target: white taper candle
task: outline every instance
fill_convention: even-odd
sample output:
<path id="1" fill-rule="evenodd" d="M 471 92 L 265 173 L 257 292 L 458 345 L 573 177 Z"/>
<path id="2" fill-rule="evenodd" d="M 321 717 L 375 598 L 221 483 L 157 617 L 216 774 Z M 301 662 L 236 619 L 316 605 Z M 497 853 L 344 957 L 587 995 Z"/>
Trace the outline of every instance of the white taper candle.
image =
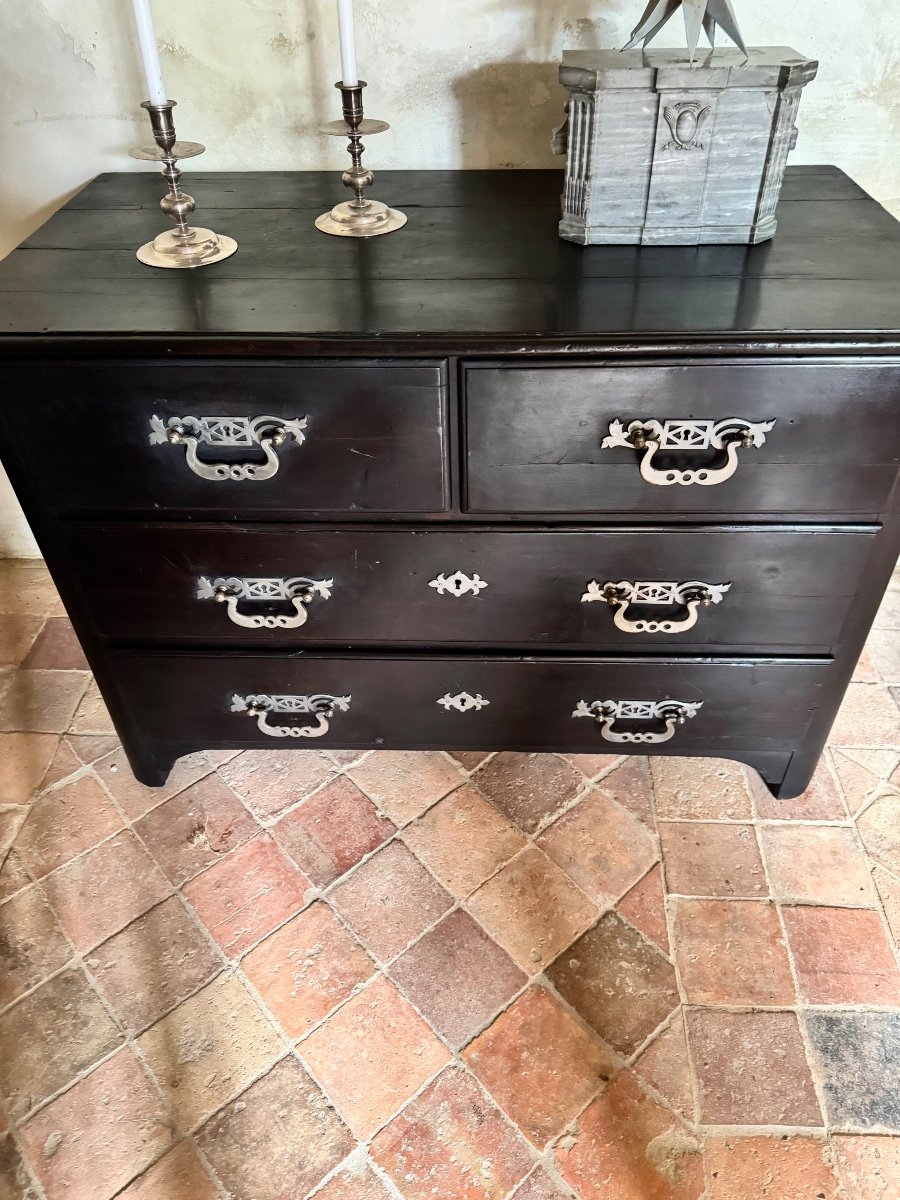
<path id="1" fill-rule="evenodd" d="M 150 6 L 150 0 L 132 0 L 136 25 L 148 90 L 148 99 L 154 104 L 165 104 L 167 96 L 162 74 L 157 41 Z"/>
<path id="2" fill-rule="evenodd" d="M 353 0 L 337 0 L 342 74 L 342 82 L 347 86 L 355 86 L 359 83 L 356 53 Z"/>

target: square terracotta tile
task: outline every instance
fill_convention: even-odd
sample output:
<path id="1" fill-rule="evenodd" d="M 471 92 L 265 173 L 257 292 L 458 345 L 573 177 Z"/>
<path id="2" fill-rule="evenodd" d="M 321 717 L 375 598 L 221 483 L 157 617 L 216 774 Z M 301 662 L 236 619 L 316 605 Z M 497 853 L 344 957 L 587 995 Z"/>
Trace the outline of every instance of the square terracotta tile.
<path id="1" fill-rule="evenodd" d="M 469 907 L 473 916 L 525 972 L 531 975 L 537 974 L 576 938 L 597 916 L 597 908 L 543 852 L 530 846 L 492 877 L 470 898 Z"/>
<path id="2" fill-rule="evenodd" d="M 824 1139 L 795 1137 L 758 1137 L 710 1138 L 707 1142 L 705 1155 L 710 1183 L 709 1200 L 797 1200 L 807 1197 L 817 1200 L 853 1200 L 841 1194 L 837 1178 L 829 1162 L 831 1155 Z"/>
<path id="3" fill-rule="evenodd" d="M 349 1127 L 358 1138 L 368 1139 L 432 1076 L 450 1059 L 449 1052 L 393 985 L 381 976 L 353 997 L 300 1045 L 301 1054 Z"/>
<path id="4" fill-rule="evenodd" d="M 0 703 L 0 729 L 10 731 L 61 733 L 67 729 L 87 687 L 89 676 L 83 672 L 44 670 L 19 670 Z"/>
<path id="5" fill-rule="evenodd" d="M 402 843 L 392 842 L 363 864 L 350 876 L 335 887 L 330 898 L 338 913 L 346 920 L 363 943 L 380 960 L 387 963 L 453 906 L 452 897 L 440 886 Z"/>
<path id="6" fill-rule="evenodd" d="M 374 851 L 397 831 L 393 823 L 379 815 L 373 804 L 350 779 L 339 777 L 316 792 L 278 822 L 271 830 L 279 843 L 302 869 L 316 887 L 325 888 Z"/>
<path id="7" fill-rule="evenodd" d="M 21 1117 L 33 1107 L 71 1082 L 78 1074 L 109 1053 L 122 1041 L 122 1037 L 82 972 L 72 969 L 57 975 L 26 996 L 0 1016 L 0 1060 L 4 1063 L 0 1083 L 12 1116 Z"/>
<path id="8" fill-rule="evenodd" d="M 552 824 L 537 840 L 537 845 L 601 907 L 614 903 L 642 878 L 658 858 L 655 842 L 644 825 L 598 790 L 594 790 Z"/>
<path id="9" fill-rule="evenodd" d="M 896 1200 L 897 1182 L 900 1177 L 900 1138 L 895 1137 L 838 1135 L 833 1138 L 837 1172 L 845 1187 L 847 1196 L 841 1200 Z"/>
<path id="10" fill-rule="evenodd" d="M 548 969 L 547 976 L 563 997 L 602 1038 L 622 1054 L 630 1056 L 679 1004 L 674 968 L 667 959 L 614 913 L 609 913 L 581 938 Z"/>
<path id="11" fill-rule="evenodd" d="M 496 807 L 527 834 L 533 834 L 555 814 L 586 787 L 582 773 L 557 756 L 548 754 L 527 754 L 504 752 L 496 755 L 473 777 L 473 782 Z"/>
<path id="12" fill-rule="evenodd" d="M 649 761 L 655 791 L 657 817 L 678 820 L 739 820 L 751 817 L 751 803 L 742 768 L 735 762 L 725 760 L 672 757 L 655 757 Z"/>
<path id="13" fill-rule="evenodd" d="M 601 775 L 599 786 L 605 794 L 640 820 L 651 830 L 655 829 L 656 821 L 654 793 L 649 762 L 645 756 L 627 756 L 613 770 Z"/>
<path id="14" fill-rule="evenodd" d="M 676 956 L 687 1002 L 700 1005 L 793 1005 L 797 1000 L 780 922 L 774 905 L 756 901 L 678 900 L 675 917 L 675 936 Z"/>
<path id="15" fill-rule="evenodd" d="M 257 1077 L 284 1054 L 285 1046 L 245 987 L 233 975 L 220 975 L 198 993 L 186 1000 L 141 1036 L 138 1045 L 166 1095 L 180 1125 L 185 1130 L 193 1129 L 241 1092 Z"/>
<path id="16" fill-rule="evenodd" d="M 498 869 L 525 846 L 526 838 L 473 788 L 465 786 L 457 789 L 438 803 L 404 831 L 404 839 L 419 859 L 427 866 L 443 885 L 459 898 L 467 897 Z"/>
<path id="17" fill-rule="evenodd" d="M 623 1072 L 609 1089 L 595 1100 L 580 1118 L 577 1131 L 572 1138 L 564 1139 L 556 1153 L 561 1174 L 582 1200 L 701 1200 L 704 1190 L 704 1176 L 700 1144 L 672 1114 L 643 1092 L 629 1072 Z"/>
<path id="18" fill-rule="evenodd" d="M 689 1043 L 699 1090 L 701 1121 L 707 1125 L 771 1125 L 817 1127 L 822 1126 L 822 1119 L 795 1012 L 730 1012 L 699 1008 L 686 1010 Z"/>
<path id="19" fill-rule="evenodd" d="M 207 1124 L 198 1136 L 198 1143 L 230 1196 L 267 1200 L 286 1200 L 305 1196 L 353 1149 L 354 1141 L 324 1097 L 297 1060 L 291 1057 L 284 1059 Z"/>
<path id="20" fill-rule="evenodd" d="M 58 926 L 54 915 L 44 896 L 40 885 L 34 885 L 20 891 L 0 907 L 0 1008 L 4 1008 L 66 964 L 72 956 L 72 949 Z"/>
<path id="21" fill-rule="evenodd" d="M 71 732 L 78 735 L 106 736 L 115 734 L 116 730 L 96 682 L 92 679 L 76 711 L 69 727 Z"/>
<path id="22" fill-rule="evenodd" d="M 260 751 L 247 750 L 219 767 L 219 774 L 239 796 L 251 811 L 264 820 L 274 817 L 316 790 L 335 775 L 335 765 L 318 750 Z"/>
<path id="23" fill-rule="evenodd" d="M 17 848 L 26 867 L 38 879 L 61 866 L 122 828 L 123 821 L 95 778 L 85 776 L 40 797 L 34 803 L 17 840 Z"/>
<path id="24" fill-rule="evenodd" d="M 566 753 L 561 755 L 564 759 L 579 770 L 589 780 L 593 781 L 604 773 L 610 772 L 613 767 L 622 763 L 625 759 L 623 755 L 608 754 L 572 754 Z"/>
<path id="25" fill-rule="evenodd" d="M 120 1194 L 119 1200 L 219 1200 L 220 1194 L 190 1141 L 182 1141 Z"/>
<path id="26" fill-rule="evenodd" d="M 760 898 L 768 895 L 768 887 L 753 825 L 698 822 L 661 822 L 659 829 L 668 893 L 691 896 Z"/>
<path id="27" fill-rule="evenodd" d="M 66 932 L 78 950 L 87 951 L 105 940 L 167 896 L 170 891 L 169 885 L 146 851 L 131 832 L 124 831 L 63 866 L 46 878 L 45 885 L 47 895 L 54 907 Z"/>
<path id="28" fill-rule="evenodd" d="M 142 916 L 96 949 L 86 960 L 88 969 L 125 1028 L 134 1033 L 142 1031 L 161 1017 L 164 1013 L 208 982 L 222 967 L 221 961 L 178 897 L 171 897 Z"/>
<path id="29" fill-rule="evenodd" d="M 692 1124 L 694 1119 L 694 1099 L 691 1067 L 684 1024 L 683 1014 L 680 1010 L 675 1015 L 669 1025 L 642 1053 L 634 1066 L 635 1073 L 666 1100 L 678 1114 Z"/>
<path id="30" fill-rule="evenodd" d="M 565 1009 L 543 988 L 533 987 L 510 1006 L 462 1055 L 465 1061 L 499 1106 L 539 1150 L 555 1137 L 613 1077 L 618 1063 L 609 1049 L 597 1043 Z"/>
<path id="31" fill-rule="evenodd" d="M 359 1161 L 354 1155 L 315 1195 L 315 1200 L 394 1200 L 385 1185 L 372 1169 L 368 1161 Z"/>
<path id="32" fill-rule="evenodd" d="M 785 907 L 783 914 L 797 971 L 801 998 L 812 1004 L 841 1004 L 900 1005 L 900 971 L 878 913 L 867 910 L 813 907 Z"/>
<path id="33" fill-rule="evenodd" d="M 50 617 L 45 623 L 23 663 L 24 670 L 43 669 L 89 671 L 89 665 L 73 628 L 67 617 Z"/>
<path id="34" fill-rule="evenodd" d="M 880 794 L 857 819 L 857 827 L 865 848 L 873 859 L 900 879 L 900 792 L 890 789 Z"/>
<path id="35" fill-rule="evenodd" d="M 900 1073 L 900 1012 L 831 1011 L 827 1010 L 809 1010 L 805 1015 L 805 1023 L 824 1085 L 825 1103 L 831 1126 L 841 1131 L 870 1130 L 900 1133 L 900 1090 L 896 1087 Z"/>
<path id="36" fill-rule="evenodd" d="M 463 782 L 463 775 L 444 755 L 437 753 L 394 751 L 376 751 L 347 771 L 353 780 L 396 825 L 403 826 L 423 813 L 434 803 Z"/>
<path id="37" fill-rule="evenodd" d="M 876 746 L 893 748 L 900 744 L 900 712 L 894 703 L 887 687 L 877 684 L 850 683 L 829 737 L 830 744 L 836 746 Z"/>
<path id="38" fill-rule="evenodd" d="M 59 736 L 48 734 L 14 733 L 0 733 L 0 804 L 24 804 L 28 802 L 41 783 L 54 757 L 59 741 Z"/>
<path id="39" fill-rule="evenodd" d="M 240 847 L 184 886 L 183 893 L 215 940 L 228 957 L 238 957 L 304 906 L 310 889 L 309 881 L 268 835 L 262 835 Z"/>
<path id="40" fill-rule="evenodd" d="M 243 960 L 242 969 L 287 1035 L 293 1039 L 303 1037 L 338 1005 L 347 999 L 373 975 L 376 969 L 374 963 L 323 902 L 317 902 L 288 922 L 249 953 Z"/>
<path id="41" fill-rule="evenodd" d="M 171 1121 L 157 1093 L 132 1051 L 126 1047 L 26 1123 L 20 1133 L 27 1157 L 46 1192 L 48 1200 L 108 1200 L 168 1148 L 172 1141 Z"/>
<path id="42" fill-rule="evenodd" d="M 42 618 L 30 616 L 20 613 L 4 614 L 0 620 L 0 666 L 19 666 L 29 653 L 35 638 L 39 635 L 44 623 Z"/>
<path id="43" fill-rule="evenodd" d="M 260 827 L 234 795 L 216 775 L 210 775 L 161 805 L 135 823 L 135 829 L 163 871 L 174 885 L 181 885 L 218 861 L 224 855 L 255 835 Z"/>
<path id="44" fill-rule="evenodd" d="M 618 913 L 659 947 L 667 956 L 670 952 L 670 948 L 666 914 L 666 900 L 663 884 L 661 867 L 657 864 L 641 881 L 624 896 L 617 906 Z"/>
<path id="45" fill-rule="evenodd" d="M 533 1166 L 525 1142 L 514 1133 L 471 1078 L 456 1068 L 446 1071 L 418 1097 L 373 1141 L 372 1155 L 407 1200 L 433 1200 L 453 1197 L 459 1200 L 502 1200 Z"/>
<path id="46" fill-rule="evenodd" d="M 817 767 L 808 789 L 798 797 L 790 799 L 776 799 L 757 773 L 747 768 L 747 775 L 757 814 L 761 819 L 784 820 L 845 820 L 847 815 L 836 780 L 827 761 L 828 751 Z"/>
<path id="47" fill-rule="evenodd" d="M 773 894 L 781 901 L 802 901 L 816 903 L 870 906 L 874 903 L 874 892 L 864 856 L 851 829 L 826 826 L 764 826 L 761 831 L 762 844 L 768 865 Z"/>
<path id="48" fill-rule="evenodd" d="M 394 962 L 390 974 L 417 1008 L 455 1050 L 464 1045 L 526 984 L 526 978 L 502 949 L 493 942 L 467 913 L 457 910 L 447 916 Z"/>
<path id="49" fill-rule="evenodd" d="M 161 804 L 210 774 L 213 768 L 204 754 L 195 754 L 178 759 L 164 786 L 158 788 L 150 788 L 140 784 L 133 775 L 121 744 L 111 750 L 93 761 L 95 771 L 115 801 L 131 821 L 136 821 Z M 90 754 L 96 747 L 87 748 L 83 743 L 75 745 L 78 752 Z M 102 743 L 105 739 L 89 738 L 91 742 Z"/>

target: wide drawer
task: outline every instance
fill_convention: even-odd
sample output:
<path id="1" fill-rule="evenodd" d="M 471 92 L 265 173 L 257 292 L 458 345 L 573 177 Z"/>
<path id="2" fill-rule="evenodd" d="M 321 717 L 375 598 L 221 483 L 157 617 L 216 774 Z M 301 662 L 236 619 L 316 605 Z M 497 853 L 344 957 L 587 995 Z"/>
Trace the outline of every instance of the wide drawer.
<path id="1" fill-rule="evenodd" d="M 296 646 L 326 644 L 486 647 L 651 650 L 667 646 L 682 650 L 830 653 L 861 582 L 878 530 L 864 527 L 728 527 L 587 531 L 486 530 L 252 527 L 72 523 L 63 539 L 97 633 L 114 639 L 238 643 L 248 646 Z"/>
<path id="2" fill-rule="evenodd" d="M 467 367 L 465 374 L 467 468 L 466 503 L 470 512 L 650 514 L 877 514 L 886 507 L 900 462 L 900 363 L 731 363 L 585 367 Z"/>
<path id="3" fill-rule="evenodd" d="M 5 415 L 45 503 L 62 512 L 107 511 L 186 512 L 233 516 L 259 513 L 434 512 L 447 507 L 446 392 L 441 365 L 308 365 L 296 362 L 244 365 L 172 362 L 135 364 L 99 363 L 4 365 Z"/>
<path id="4" fill-rule="evenodd" d="M 817 708 L 829 668 L 828 662 L 793 660 L 712 662 L 685 658 L 668 660 L 528 659 L 314 655 L 144 655 L 122 652 L 112 655 L 125 711 L 147 739 L 176 746 L 269 747 L 288 744 L 360 747 L 456 748 L 602 751 L 628 748 L 722 755 L 795 750 Z"/>

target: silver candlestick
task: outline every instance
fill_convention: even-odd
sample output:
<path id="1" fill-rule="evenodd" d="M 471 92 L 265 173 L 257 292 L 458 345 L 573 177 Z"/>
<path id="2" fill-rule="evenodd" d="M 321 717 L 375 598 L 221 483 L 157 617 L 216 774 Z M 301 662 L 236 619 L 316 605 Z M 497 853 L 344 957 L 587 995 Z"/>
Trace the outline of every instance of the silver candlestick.
<path id="1" fill-rule="evenodd" d="M 168 186 L 168 194 L 159 202 L 163 212 L 175 222 L 176 228 L 163 233 L 137 250 L 137 258 L 146 265 L 164 268 L 195 268 L 228 258 L 236 252 L 238 246 L 236 240 L 201 227 L 191 227 L 187 222 L 197 206 L 194 198 L 180 190 L 181 173 L 176 165 L 179 160 L 198 156 L 206 150 L 200 143 L 177 141 L 172 114 L 176 102 L 170 101 L 158 105 L 145 100 L 141 106 L 148 112 L 156 145 L 136 146 L 129 151 L 130 156 L 139 160 L 163 163 L 163 175 Z"/>
<path id="2" fill-rule="evenodd" d="M 342 182 L 354 192 L 354 199 L 339 204 L 315 221 L 317 228 L 323 232 L 337 236 L 370 237 L 392 232 L 403 227 L 407 222 L 406 215 L 379 202 L 366 198 L 365 193 L 374 181 L 374 174 L 362 166 L 362 156 L 365 149 L 361 138 L 383 132 L 391 127 L 386 122 L 365 118 L 361 91 L 368 85 L 362 80 L 356 85 L 347 87 L 341 82 L 334 84 L 342 93 L 343 120 L 331 122 L 321 129 L 322 134 L 349 138 L 348 152 L 352 161 L 351 168 L 341 174 Z"/>

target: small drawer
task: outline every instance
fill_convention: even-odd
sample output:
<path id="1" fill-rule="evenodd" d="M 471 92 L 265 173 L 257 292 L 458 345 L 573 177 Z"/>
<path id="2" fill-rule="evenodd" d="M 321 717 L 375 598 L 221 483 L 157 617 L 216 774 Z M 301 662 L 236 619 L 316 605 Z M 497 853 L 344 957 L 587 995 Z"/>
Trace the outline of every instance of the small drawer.
<path id="1" fill-rule="evenodd" d="M 343 528 L 116 523 L 101 525 L 68 524 L 64 541 L 97 633 L 113 639 L 274 647 L 313 645 L 502 648 L 551 647 L 575 650 L 654 651 L 661 647 L 721 653 L 830 653 L 839 637 L 878 532 L 868 527 L 708 527 L 573 531 Z"/>
<path id="2" fill-rule="evenodd" d="M 144 737 L 183 753 L 187 748 L 316 745 L 351 748 L 481 748 L 492 750 L 615 752 L 624 749 L 740 757 L 741 753 L 776 753 L 795 749 L 813 718 L 829 668 L 828 662 L 796 659 L 711 662 L 686 658 L 665 660 L 464 658 L 331 655 L 277 656 L 230 655 L 178 656 L 120 652 L 113 655 L 122 701 Z"/>
<path id="3" fill-rule="evenodd" d="M 140 364 L 52 363 L 7 368 L 7 417 L 14 427 L 15 438 L 46 503 L 63 514 L 90 511 L 179 512 L 218 515 L 437 512 L 447 508 L 446 395 L 442 365 L 317 365 L 263 362 L 253 365 L 157 362 Z"/>
<path id="4" fill-rule="evenodd" d="M 899 363 L 729 363 L 586 367 L 467 367 L 465 377 L 468 512 L 478 513 L 731 514 L 741 516 L 773 514 L 878 514 L 886 508 L 900 461 L 900 431 L 895 414 L 900 375 Z"/>

